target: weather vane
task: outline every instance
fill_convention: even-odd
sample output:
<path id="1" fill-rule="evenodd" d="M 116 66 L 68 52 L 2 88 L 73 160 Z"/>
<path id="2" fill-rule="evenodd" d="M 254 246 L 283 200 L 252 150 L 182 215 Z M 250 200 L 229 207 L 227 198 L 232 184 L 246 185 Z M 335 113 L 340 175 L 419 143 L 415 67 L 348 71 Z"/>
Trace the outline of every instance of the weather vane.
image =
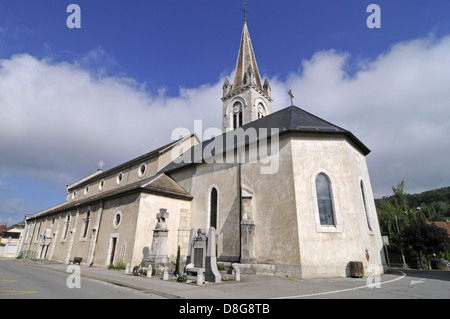
<path id="1" fill-rule="evenodd" d="M 247 3 L 245 2 L 243 3 L 244 9 L 240 9 L 244 12 L 244 22 L 246 22 L 246 17 L 249 13 L 246 9 L 246 7 Z"/>

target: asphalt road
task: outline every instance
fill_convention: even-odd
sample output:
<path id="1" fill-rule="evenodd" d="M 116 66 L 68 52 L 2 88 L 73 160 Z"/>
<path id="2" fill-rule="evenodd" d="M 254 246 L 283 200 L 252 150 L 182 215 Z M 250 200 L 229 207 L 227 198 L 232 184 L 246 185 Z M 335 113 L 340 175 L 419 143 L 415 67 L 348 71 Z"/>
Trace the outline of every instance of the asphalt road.
<path id="1" fill-rule="evenodd" d="M 348 278 L 325 279 L 315 281 L 314 285 L 318 286 L 323 284 L 323 287 L 317 287 L 309 292 L 284 296 L 278 299 L 302 299 L 306 298 L 311 299 L 450 299 L 450 271 L 421 270 L 405 269 L 393 269 L 390 273 L 382 275 L 379 282 L 362 279 L 361 284 L 348 287 L 347 284 L 353 280 Z"/>
<path id="2" fill-rule="evenodd" d="M 65 273 L 56 271 L 49 269 L 33 267 L 29 265 L 12 261 L 2 261 L 0 263 L 0 299 L 103 299 L 147 299 L 162 298 L 159 296 L 146 293 L 136 290 L 111 284 L 104 282 L 87 278 L 82 278 L 78 282 L 74 277 L 68 278 L 76 273 Z M 69 286 L 66 284 L 69 280 Z M 80 289 L 77 288 L 78 283 Z"/>
<path id="3" fill-rule="evenodd" d="M 249 276 L 241 278 L 240 282 L 227 282 L 198 286 L 194 284 L 181 284 L 174 281 L 164 281 L 159 278 L 141 278 L 126 275 L 120 272 L 94 267 L 78 267 L 81 273 L 78 283 L 73 274 L 67 271 L 69 266 L 55 263 L 36 263 L 29 261 L 0 259 L 0 299 L 78 299 L 156 299 L 171 298 L 191 300 L 196 299 L 203 300 L 218 299 L 227 302 L 232 299 L 251 299 L 255 301 L 274 299 L 296 300 L 303 299 L 450 299 L 450 271 L 393 269 L 389 272 L 380 276 L 372 281 L 368 278 L 339 278 L 309 279 L 279 278 L 272 276 Z M 77 284 L 82 289 L 69 288 Z"/>

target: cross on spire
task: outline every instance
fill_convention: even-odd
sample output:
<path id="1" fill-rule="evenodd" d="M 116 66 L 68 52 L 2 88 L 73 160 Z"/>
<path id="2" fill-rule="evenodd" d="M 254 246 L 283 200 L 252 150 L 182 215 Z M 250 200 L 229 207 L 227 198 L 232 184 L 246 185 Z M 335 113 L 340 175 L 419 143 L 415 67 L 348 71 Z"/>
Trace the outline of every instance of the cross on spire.
<path id="1" fill-rule="evenodd" d="M 291 90 L 290 89 L 288 93 L 291 99 L 291 105 L 292 107 L 293 103 L 294 96 Z"/>
<path id="2" fill-rule="evenodd" d="M 245 2 L 243 3 L 244 9 L 240 9 L 244 12 L 244 22 L 246 22 L 246 17 L 249 13 L 246 9 L 246 7 L 247 3 Z"/>
<path id="3" fill-rule="evenodd" d="M 105 166 L 105 162 L 102 160 L 100 160 L 97 164 L 99 168 L 99 170 L 102 170 L 103 166 Z"/>

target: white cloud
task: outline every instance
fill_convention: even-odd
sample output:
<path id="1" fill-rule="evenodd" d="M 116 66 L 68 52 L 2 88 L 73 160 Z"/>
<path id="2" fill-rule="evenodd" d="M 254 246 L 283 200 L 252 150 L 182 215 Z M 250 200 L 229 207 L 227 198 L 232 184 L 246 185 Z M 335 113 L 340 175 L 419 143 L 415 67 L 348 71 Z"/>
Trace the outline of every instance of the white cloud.
<path id="1" fill-rule="evenodd" d="M 11 226 L 14 224 L 23 220 L 25 214 L 31 214 L 36 212 L 36 207 L 28 204 L 21 198 L 13 198 L 9 199 L 0 199 L 0 224 L 6 223 L 7 225 Z"/>
<path id="2" fill-rule="evenodd" d="M 151 88 L 156 94 L 149 93 L 144 84 L 136 82 L 132 79 L 106 75 L 103 69 L 92 72 L 87 71 L 93 60 L 109 56 L 100 48 L 89 53 L 85 58 L 73 63 L 59 63 L 37 59 L 27 54 L 17 55 L 0 61 L 0 174 L 22 173 L 63 186 L 94 171 L 99 160 L 104 160 L 109 168 L 169 142 L 173 130 L 178 127 L 185 127 L 192 131 L 194 119 L 203 119 L 203 128 L 221 127 L 221 100 L 223 75 L 214 83 L 191 89 L 181 88 L 178 97 L 164 96 L 164 88 Z M 390 187 L 405 179 L 409 191 L 446 186 L 450 178 L 448 162 L 450 147 L 449 131 L 450 105 L 450 37 L 439 39 L 429 37 L 397 44 L 375 60 L 359 62 L 357 71 L 349 74 L 350 53 L 331 51 L 317 52 L 311 59 L 303 61 L 301 71 L 290 74 L 285 82 L 275 78 L 270 79 L 275 111 L 290 104 L 288 90 L 293 89 L 296 105 L 353 132 L 373 151 L 368 157 L 373 187 L 377 196 L 389 193 Z"/>
<path id="3" fill-rule="evenodd" d="M 448 186 L 450 179 L 450 168 L 448 164 L 450 153 L 450 78 L 450 36 L 439 39 L 430 37 L 399 43 L 373 61 L 366 61 L 358 65 L 358 71 L 350 76 L 347 72 L 350 54 L 332 51 L 318 52 L 309 60 L 303 62 L 302 72 L 291 75 L 280 91 L 291 88 L 296 96 L 295 104 L 319 116 L 351 131 L 361 139 L 373 152 L 367 157 L 376 195 L 385 195 L 390 193 L 390 187 L 405 179 L 408 191 L 413 192 L 436 187 Z"/>
<path id="4" fill-rule="evenodd" d="M 179 97 L 151 96 L 131 79 L 123 78 L 94 76 L 84 69 L 70 63 L 53 63 L 24 54 L 14 56 L 10 59 L 0 61 L 0 134 L 0 148 L 3 154 L 0 158 L 0 169 L 4 172 L 21 172 L 41 178 L 52 176 L 53 182 L 66 183 L 73 182 L 69 178 L 79 178 L 94 171 L 98 160 L 103 159 L 109 167 L 151 150 L 169 142 L 172 130 L 179 126 L 192 128 L 194 119 L 205 119 L 206 123 L 213 125 L 213 121 L 208 119 L 220 118 L 221 106 L 219 97 L 221 84 L 207 85 L 194 89 L 181 89 Z"/>

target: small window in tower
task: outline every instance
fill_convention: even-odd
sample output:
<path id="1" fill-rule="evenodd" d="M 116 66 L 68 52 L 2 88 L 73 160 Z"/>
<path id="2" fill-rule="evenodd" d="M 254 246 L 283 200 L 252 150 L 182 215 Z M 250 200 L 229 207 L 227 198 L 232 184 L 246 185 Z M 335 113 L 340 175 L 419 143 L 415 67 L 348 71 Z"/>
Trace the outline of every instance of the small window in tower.
<path id="1" fill-rule="evenodd" d="M 236 102 L 233 106 L 233 128 L 235 129 L 243 125 L 242 118 L 242 105 L 240 102 Z"/>
<path id="2" fill-rule="evenodd" d="M 258 119 L 263 118 L 265 115 L 265 109 L 262 103 L 259 103 L 258 106 Z"/>

